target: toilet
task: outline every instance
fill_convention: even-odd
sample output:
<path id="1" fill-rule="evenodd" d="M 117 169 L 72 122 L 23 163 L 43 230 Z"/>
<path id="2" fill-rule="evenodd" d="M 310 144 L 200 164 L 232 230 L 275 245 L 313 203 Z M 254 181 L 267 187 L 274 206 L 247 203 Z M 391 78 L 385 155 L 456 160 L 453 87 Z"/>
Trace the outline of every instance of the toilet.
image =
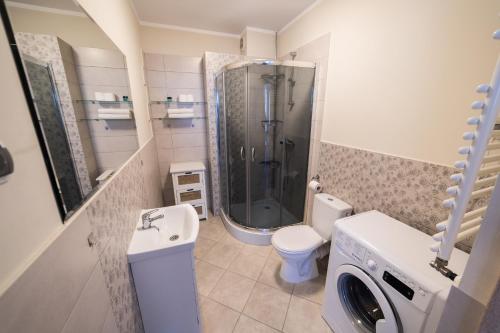
<path id="1" fill-rule="evenodd" d="M 322 245 L 331 240 L 334 224 L 336 220 L 350 215 L 352 211 L 352 207 L 348 204 L 326 193 L 319 193 L 314 196 L 313 210 L 312 215 L 312 226 L 306 225 L 297 225 L 285 227 L 276 231 L 272 237 L 272 245 L 283 259 L 280 272 L 281 279 L 291 283 L 297 283 L 309 280 L 318 276 L 318 271 L 316 261 L 317 255 L 316 250 Z"/>

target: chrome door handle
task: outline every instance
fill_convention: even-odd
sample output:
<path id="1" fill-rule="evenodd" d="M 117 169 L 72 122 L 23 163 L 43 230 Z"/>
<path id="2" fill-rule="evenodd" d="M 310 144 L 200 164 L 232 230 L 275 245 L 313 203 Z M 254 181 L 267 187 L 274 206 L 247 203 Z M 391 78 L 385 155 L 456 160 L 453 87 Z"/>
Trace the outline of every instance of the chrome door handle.
<path id="1" fill-rule="evenodd" d="M 252 147 L 251 150 L 251 161 L 254 162 L 255 160 L 255 147 Z"/>
<path id="2" fill-rule="evenodd" d="M 245 158 L 245 150 L 243 146 L 241 146 L 240 149 L 240 154 L 241 160 L 243 160 L 244 162 Z"/>

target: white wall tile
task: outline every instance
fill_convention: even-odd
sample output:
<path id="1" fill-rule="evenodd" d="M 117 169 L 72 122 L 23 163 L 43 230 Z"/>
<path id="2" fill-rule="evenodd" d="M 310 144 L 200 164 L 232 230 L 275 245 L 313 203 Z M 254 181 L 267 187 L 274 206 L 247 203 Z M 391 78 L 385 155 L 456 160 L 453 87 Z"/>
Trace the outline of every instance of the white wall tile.
<path id="1" fill-rule="evenodd" d="M 167 88 L 174 88 L 178 89 L 180 88 L 199 89 L 203 89 L 203 82 L 202 75 L 200 74 L 189 73 L 167 72 L 166 76 L 167 82 Z"/>
<path id="2" fill-rule="evenodd" d="M 88 121 L 89 129 L 92 137 L 111 136 L 125 136 L 129 135 L 136 136 L 136 128 L 134 120 L 122 120 L 116 121 Z"/>
<path id="3" fill-rule="evenodd" d="M 76 68 L 74 64 L 72 62 L 65 60 L 63 60 L 63 64 L 66 76 L 67 82 L 71 84 L 79 84 L 79 81 L 78 76 L 76 72 Z"/>
<path id="4" fill-rule="evenodd" d="M 138 143 L 137 136 L 133 135 L 134 136 L 107 136 L 93 137 L 92 139 L 94 150 L 97 154 L 98 153 L 123 152 L 134 151 L 138 149 Z"/>
<path id="5" fill-rule="evenodd" d="M 99 264 L 97 264 L 91 276 L 81 294 L 67 321 L 61 333 L 88 332 L 100 332 L 105 323 L 107 312 L 111 305 L 102 270 Z"/>
<path id="6" fill-rule="evenodd" d="M 159 149 L 158 152 L 158 157 L 160 168 L 160 169 L 170 165 L 171 162 L 173 162 L 174 154 L 174 150 L 172 149 Z"/>
<path id="7" fill-rule="evenodd" d="M 148 87 L 154 88 L 152 87 L 166 87 L 166 77 L 165 72 L 161 71 L 157 71 L 147 70 L 146 74 L 147 81 Z"/>
<path id="8" fill-rule="evenodd" d="M 202 57 L 187 57 L 171 55 L 166 55 L 163 57 L 165 69 L 167 71 L 179 72 L 198 73 L 203 73 L 202 64 Z"/>
<path id="9" fill-rule="evenodd" d="M 77 73 L 81 84 L 86 85 L 113 86 L 129 87 L 128 77 L 127 73 L 125 69 L 107 68 L 99 67 L 95 67 L 77 66 Z"/>
<path id="10" fill-rule="evenodd" d="M 158 150 L 159 149 L 168 149 L 173 147 L 172 140 L 172 135 L 168 134 L 155 134 L 156 142 Z"/>
<path id="11" fill-rule="evenodd" d="M 87 239 L 91 231 L 87 214 L 84 210 L 69 224 L 65 226 L 65 230 L 58 237 L 5 293 L 0 297 L 0 316 L 1 330 L 5 332 L 60 332 L 69 316 L 72 309 L 98 261 L 96 249 L 89 247 Z"/>
<path id="12" fill-rule="evenodd" d="M 135 151 L 130 151 L 126 152 L 121 152 L 99 153 L 96 154 L 96 158 L 99 170 L 101 172 L 108 169 L 112 169 L 116 170 L 123 165 L 124 161 L 125 163 Z"/>
<path id="13" fill-rule="evenodd" d="M 159 54 L 155 54 L 145 53 L 144 56 L 144 60 L 146 69 L 149 70 L 165 71 L 164 65 L 163 62 L 163 56 Z"/>
<path id="14" fill-rule="evenodd" d="M 206 132 L 206 119 L 173 119 L 169 120 L 170 128 L 171 133 L 175 134 L 182 133 L 193 133 Z"/>
<path id="15" fill-rule="evenodd" d="M 206 147 L 207 145 L 207 141 L 206 134 L 204 133 L 189 133 L 185 134 L 174 134 L 172 135 L 172 139 L 173 147 L 177 148 L 192 147 Z"/>
<path id="16" fill-rule="evenodd" d="M 207 158 L 207 148 L 205 147 L 196 147 L 192 148 L 175 148 L 174 151 L 174 162 L 182 162 L 195 161 L 206 160 Z"/>
<path id="17" fill-rule="evenodd" d="M 153 120 L 152 121 L 154 134 L 170 134 L 171 132 L 171 128 L 170 124 L 171 120 L 167 119 L 155 119 Z"/>
<path id="18" fill-rule="evenodd" d="M 124 55 L 120 52 L 115 50 L 111 50 L 95 48 L 83 47 L 74 47 L 74 53 L 75 63 L 80 66 L 108 67 L 111 68 L 126 68 L 126 64 Z"/>
<path id="19" fill-rule="evenodd" d="M 151 101 L 165 101 L 167 96 L 167 93 L 166 88 L 158 87 L 149 87 L 148 89 L 150 102 Z"/>

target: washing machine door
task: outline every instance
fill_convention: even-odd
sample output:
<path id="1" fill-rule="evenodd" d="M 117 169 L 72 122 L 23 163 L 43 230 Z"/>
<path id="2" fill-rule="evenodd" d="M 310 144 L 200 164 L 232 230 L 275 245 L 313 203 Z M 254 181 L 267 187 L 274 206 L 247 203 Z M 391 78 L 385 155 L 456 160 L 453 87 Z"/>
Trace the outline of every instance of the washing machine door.
<path id="1" fill-rule="evenodd" d="M 355 332 L 372 333 L 370 332 L 383 333 L 396 333 L 401 332 L 398 317 L 394 311 L 392 305 L 379 286 L 373 279 L 362 270 L 354 265 L 342 265 L 337 268 L 335 281 L 337 282 L 336 295 L 341 304 L 347 318 L 351 323 Z"/>

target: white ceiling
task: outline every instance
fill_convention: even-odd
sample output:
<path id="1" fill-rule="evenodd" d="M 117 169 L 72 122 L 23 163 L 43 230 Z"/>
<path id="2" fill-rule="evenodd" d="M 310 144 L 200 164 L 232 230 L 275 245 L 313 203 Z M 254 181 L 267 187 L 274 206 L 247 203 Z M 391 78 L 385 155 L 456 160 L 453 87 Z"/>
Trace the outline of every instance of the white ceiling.
<path id="1" fill-rule="evenodd" d="M 235 34 L 239 34 L 247 26 L 276 31 L 280 29 L 314 2 L 316 0 L 132 0 L 140 20 L 155 23 L 216 31 Z"/>
<path id="2" fill-rule="evenodd" d="M 134 7 L 139 19 L 143 22 L 220 32 L 232 34 L 240 34 L 246 26 L 276 31 L 280 30 L 284 26 L 317 0 L 130 0 Z M 63 10 L 80 11 L 72 0 L 14 0 L 14 2 Z"/>

